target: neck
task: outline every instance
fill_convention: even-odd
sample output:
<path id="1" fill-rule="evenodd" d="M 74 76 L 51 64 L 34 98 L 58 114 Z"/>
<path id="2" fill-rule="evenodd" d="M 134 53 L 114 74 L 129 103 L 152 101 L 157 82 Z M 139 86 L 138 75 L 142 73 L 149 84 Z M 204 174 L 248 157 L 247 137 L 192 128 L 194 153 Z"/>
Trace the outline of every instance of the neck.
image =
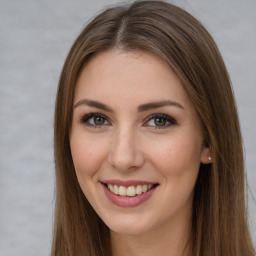
<path id="1" fill-rule="evenodd" d="M 187 222 L 179 223 L 178 227 L 176 223 L 172 224 L 171 223 L 166 225 L 162 228 L 153 230 L 139 235 L 130 235 L 118 234 L 111 231 L 111 236 L 112 256 L 153 256 L 157 255 L 166 256 L 188 256 L 191 249 L 191 245 L 189 244 L 190 232 L 190 223 L 188 220 Z"/>

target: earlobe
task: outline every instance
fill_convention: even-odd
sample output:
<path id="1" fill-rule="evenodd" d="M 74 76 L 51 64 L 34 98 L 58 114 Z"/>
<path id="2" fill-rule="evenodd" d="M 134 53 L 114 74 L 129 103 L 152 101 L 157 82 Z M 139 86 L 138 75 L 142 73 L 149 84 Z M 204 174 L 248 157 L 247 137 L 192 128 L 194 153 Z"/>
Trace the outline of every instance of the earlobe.
<path id="1" fill-rule="evenodd" d="M 209 148 L 210 147 L 204 147 L 201 153 L 201 157 L 200 160 L 202 164 L 208 164 L 212 163 L 212 154 Z"/>

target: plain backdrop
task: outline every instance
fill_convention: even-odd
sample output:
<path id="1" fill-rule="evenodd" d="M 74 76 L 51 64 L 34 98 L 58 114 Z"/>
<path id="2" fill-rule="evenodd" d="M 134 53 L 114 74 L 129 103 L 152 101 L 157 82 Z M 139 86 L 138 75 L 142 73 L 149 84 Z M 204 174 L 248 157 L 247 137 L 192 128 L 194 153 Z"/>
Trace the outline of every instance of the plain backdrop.
<path id="1" fill-rule="evenodd" d="M 65 58 L 72 43 L 87 21 L 97 14 L 104 7 L 119 2 L 115 1 L 99 0 L 92 1 L 86 0 L 10 0 L 0 0 L 0 256 L 15 256 L 19 255 L 34 256 L 49 255 L 52 231 L 54 192 L 53 126 L 53 114 L 55 97 L 59 75 Z M 189 0 L 171 2 L 183 7 L 203 23 L 215 39 L 222 53 L 231 77 L 237 101 L 243 136 L 246 159 L 246 170 L 251 191 L 256 197 L 256 99 L 256 0 Z M 254 244 L 256 244 L 256 204 L 249 193 L 249 202 L 250 224 L 253 234 Z"/>

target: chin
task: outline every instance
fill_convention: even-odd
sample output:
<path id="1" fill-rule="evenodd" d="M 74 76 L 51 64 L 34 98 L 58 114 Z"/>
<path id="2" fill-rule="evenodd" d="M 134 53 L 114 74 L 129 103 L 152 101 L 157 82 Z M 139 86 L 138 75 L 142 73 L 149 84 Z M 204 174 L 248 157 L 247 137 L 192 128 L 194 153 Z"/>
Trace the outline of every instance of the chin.
<path id="1" fill-rule="evenodd" d="M 111 232 L 113 232 L 117 234 L 131 236 L 135 236 L 142 235 L 148 232 L 152 229 L 152 226 L 148 224 L 150 223 L 145 223 L 140 220 L 134 221 L 136 220 L 126 220 L 124 223 L 124 219 L 123 217 L 120 221 L 120 223 L 117 219 L 113 224 L 113 220 L 106 224 L 109 228 Z"/>
<path id="2" fill-rule="evenodd" d="M 147 233 L 148 230 L 144 228 L 141 228 L 137 226 L 133 228 L 134 227 L 128 226 L 130 227 L 118 227 L 110 228 L 110 232 L 112 232 L 120 235 L 131 236 L 137 236 L 142 235 L 146 233 Z"/>

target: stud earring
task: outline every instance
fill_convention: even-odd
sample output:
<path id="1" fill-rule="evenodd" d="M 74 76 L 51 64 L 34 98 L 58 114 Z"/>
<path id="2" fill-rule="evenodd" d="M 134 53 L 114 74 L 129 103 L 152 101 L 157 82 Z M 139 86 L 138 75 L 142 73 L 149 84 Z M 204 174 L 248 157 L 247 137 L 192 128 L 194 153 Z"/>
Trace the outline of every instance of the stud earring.
<path id="1" fill-rule="evenodd" d="M 208 159 L 210 162 L 212 160 L 211 156 L 209 156 Z"/>

